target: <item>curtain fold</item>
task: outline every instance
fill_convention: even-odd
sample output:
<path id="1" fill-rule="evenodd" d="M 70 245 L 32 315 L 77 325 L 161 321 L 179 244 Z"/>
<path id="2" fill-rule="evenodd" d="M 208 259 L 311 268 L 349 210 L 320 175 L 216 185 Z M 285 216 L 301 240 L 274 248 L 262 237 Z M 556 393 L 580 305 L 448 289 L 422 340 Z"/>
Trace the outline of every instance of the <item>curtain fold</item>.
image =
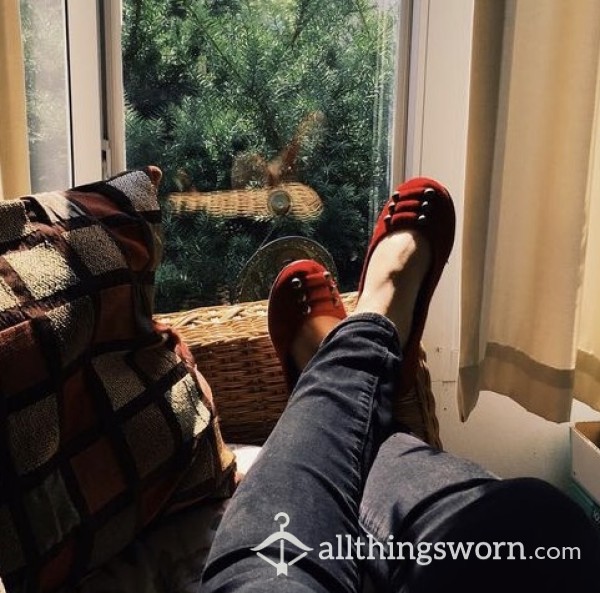
<path id="1" fill-rule="evenodd" d="M 23 52 L 21 38 L 19 0 L 0 0 L 0 166 L 0 199 L 16 197 L 30 192 L 29 152 L 28 144 Z"/>
<path id="2" fill-rule="evenodd" d="M 594 0 L 580 0 L 577 5 L 559 0 L 532 2 L 481 0 L 476 3 L 467 181 L 466 185 L 461 317 L 461 350 L 459 380 L 459 407 L 464 421 L 472 410 L 482 389 L 507 395 L 529 410 L 552 421 L 569 421 L 573 394 L 600 409 L 600 359 L 600 312 L 597 298 L 600 281 L 598 266 L 600 198 L 598 168 L 598 72 L 600 53 L 600 3 Z"/>
<path id="3" fill-rule="evenodd" d="M 587 216 L 588 220 L 587 247 L 584 263 L 584 277 L 582 291 L 575 371 L 575 381 L 574 390 L 575 396 L 595 409 L 600 410 L 600 62 L 596 77 L 596 110 L 593 123 L 587 198 L 588 209 Z"/>

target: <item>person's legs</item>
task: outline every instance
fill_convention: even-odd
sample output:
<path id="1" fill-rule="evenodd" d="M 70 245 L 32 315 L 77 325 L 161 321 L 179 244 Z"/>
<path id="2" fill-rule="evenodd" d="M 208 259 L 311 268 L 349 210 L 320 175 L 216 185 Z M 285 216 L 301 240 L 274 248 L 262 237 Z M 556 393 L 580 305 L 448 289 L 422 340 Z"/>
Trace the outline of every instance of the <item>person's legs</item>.
<path id="1" fill-rule="evenodd" d="M 406 593 L 434 593 L 438 591 L 471 591 L 590 590 L 589 574 L 598 557 L 598 540 L 581 511 L 550 486 L 535 480 L 499 481 L 479 467 L 435 450 L 416 438 L 398 432 L 378 447 L 391 428 L 390 412 L 400 360 L 399 337 L 402 344 L 418 344 L 419 333 L 412 332 L 415 301 L 420 304 L 420 323 L 425 319 L 428 293 L 418 292 L 425 273 L 430 292 L 437 281 L 428 266 L 429 252 L 419 233 L 395 232 L 380 241 L 371 256 L 358 309 L 365 314 L 342 323 L 331 334 L 303 373 L 288 406 L 261 455 L 235 495 L 218 532 L 203 579 L 206 591 L 356 591 L 360 582 L 360 568 L 354 558 L 330 560 L 319 557 L 320 542 L 334 542 L 340 534 L 355 540 L 359 532 L 359 503 L 361 529 L 386 544 L 391 537 L 411 543 L 462 542 L 485 543 L 524 542 L 528 554 L 531 546 L 580 546 L 583 560 L 566 566 L 557 562 L 515 560 L 468 563 L 452 560 L 431 562 L 367 562 L 380 590 Z M 313 550 L 296 563 L 291 564 L 301 550 L 286 541 L 287 579 L 277 575 L 274 566 L 280 560 L 278 543 L 262 548 L 261 542 L 279 529 L 274 520 L 277 513 L 285 513 L 287 531 Z M 298 339 L 321 341 L 315 325 L 306 324 Z M 410 214 L 410 202 L 400 203 L 398 217 Z M 299 356 L 292 354 L 299 368 L 307 350 L 299 347 Z M 444 262 L 441 249 L 432 260 L 438 268 Z M 262 559 L 251 549 L 259 547 Z"/>
<path id="2" fill-rule="evenodd" d="M 346 319 L 331 332 L 300 378 L 286 409 L 255 463 L 246 476 L 232 499 L 216 536 L 203 577 L 203 591 L 289 591 L 356 592 L 361 581 L 356 560 L 332 561 L 319 558 L 320 542 L 335 542 L 338 535 L 350 535 L 355 541 L 359 534 L 358 513 L 365 478 L 378 446 L 376 439 L 388 431 L 391 421 L 391 403 L 400 361 L 400 347 L 394 326 L 382 316 L 367 313 Z M 304 558 L 288 567 L 287 577 L 277 575 L 276 568 L 251 550 L 280 528 L 273 518 L 279 513 L 286 513 L 290 520 L 286 530 L 312 549 Z M 280 545 L 278 541 L 259 551 L 276 563 L 280 561 Z M 289 564 L 302 550 L 285 541 L 285 559 Z"/>
<path id="3" fill-rule="evenodd" d="M 367 547 L 371 546 L 372 558 L 367 561 L 367 571 L 379 590 L 406 593 L 435 593 L 459 590 L 463 593 L 484 591 L 517 593 L 537 590 L 561 592 L 571 590 L 580 592 L 597 591 L 597 567 L 600 561 L 600 538 L 582 511 L 562 493 L 543 481 L 529 478 L 501 481 L 475 464 L 432 448 L 413 436 L 397 433 L 388 438 L 379 451 L 367 480 L 361 505 L 360 520 Z M 578 560 L 536 559 L 536 552 L 551 557 L 564 552 L 567 556 L 581 554 Z M 456 545 L 462 541 L 470 555 L 468 560 L 452 558 L 453 549 L 460 554 Z"/>
<path id="4" fill-rule="evenodd" d="M 447 254 L 442 248 L 432 249 L 428 238 L 412 228 L 427 229 L 422 220 L 426 196 L 432 204 L 444 200 L 438 217 L 430 206 L 426 210 L 428 219 L 442 224 L 444 216 L 453 227 L 453 212 L 446 207 L 447 194 L 441 192 L 437 198 L 420 182 L 409 186 L 406 195 L 394 194 L 385 211 L 399 210 L 378 224 L 378 246 L 371 248 L 357 313 L 330 332 L 300 377 L 288 405 L 260 455 L 235 494 L 219 527 L 203 577 L 203 591 L 357 591 L 361 581 L 357 560 L 351 557 L 333 560 L 319 556 L 321 542 L 334 543 L 340 535 L 355 541 L 359 534 L 358 513 L 365 480 L 380 443 L 391 432 L 393 399 L 397 394 L 402 344 L 418 341 L 418 333 L 411 332 L 414 309 L 417 305 L 419 323 L 424 322 L 427 306 Z M 279 321 L 294 328 L 295 342 L 291 343 L 280 325 L 272 326 L 278 332 L 276 350 L 285 367 L 291 357 L 299 370 L 305 364 L 307 351 L 314 350 L 337 319 L 327 318 L 329 291 L 311 267 L 305 277 L 288 277 L 283 270 L 280 294 L 288 300 L 274 299 Z M 265 546 L 262 542 L 279 529 L 274 517 L 284 521 L 286 530 L 312 549 L 297 562 L 291 563 L 301 550 L 286 541 L 287 578 L 279 577 L 274 566 L 281 562 L 280 540 Z M 298 295 L 296 306 L 286 318 L 286 301 L 294 308 L 294 295 Z M 309 292 L 309 286 L 316 286 L 314 293 Z M 317 317 L 319 308 L 325 317 Z"/>

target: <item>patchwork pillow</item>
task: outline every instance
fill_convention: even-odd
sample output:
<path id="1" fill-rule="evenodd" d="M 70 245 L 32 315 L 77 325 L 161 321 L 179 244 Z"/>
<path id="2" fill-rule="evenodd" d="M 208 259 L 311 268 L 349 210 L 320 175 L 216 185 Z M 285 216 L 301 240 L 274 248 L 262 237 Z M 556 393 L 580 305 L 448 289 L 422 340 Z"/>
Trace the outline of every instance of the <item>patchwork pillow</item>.
<path id="1" fill-rule="evenodd" d="M 0 204 L 0 541 L 0 574 L 7 591 L 51 591 L 76 581 L 125 546 L 161 512 L 207 498 L 228 495 L 233 486 L 234 455 L 223 445 L 207 384 L 198 373 L 189 352 L 173 332 L 152 322 L 154 272 L 161 258 L 160 215 L 156 193 L 161 170 L 150 168 L 126 173 L 112 179 L 62 192 L 46 193 Z"/>

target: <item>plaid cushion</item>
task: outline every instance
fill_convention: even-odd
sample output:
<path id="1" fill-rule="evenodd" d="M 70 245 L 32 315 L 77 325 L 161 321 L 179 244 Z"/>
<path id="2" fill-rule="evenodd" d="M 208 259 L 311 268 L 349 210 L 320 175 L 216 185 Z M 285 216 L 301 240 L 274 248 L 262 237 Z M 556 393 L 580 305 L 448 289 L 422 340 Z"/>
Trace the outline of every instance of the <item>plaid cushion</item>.
<path id="1" fill-rule="evenodd" d="M 156 168 L 125 173 L 110 180 L 63 192 L 47 193 L 0 204 L 0 523 L 0 574 L 8 591 L 51 591 L 76 580 L 121 549 L 161 511 L 230 491 L 234 457 L 222 444 L 209 389 L 196 370 L 189 352 L 173 332 L 152 322 L 154 272 L 161 256 L 160 217 L 155 185 L 161 174 Z"/>

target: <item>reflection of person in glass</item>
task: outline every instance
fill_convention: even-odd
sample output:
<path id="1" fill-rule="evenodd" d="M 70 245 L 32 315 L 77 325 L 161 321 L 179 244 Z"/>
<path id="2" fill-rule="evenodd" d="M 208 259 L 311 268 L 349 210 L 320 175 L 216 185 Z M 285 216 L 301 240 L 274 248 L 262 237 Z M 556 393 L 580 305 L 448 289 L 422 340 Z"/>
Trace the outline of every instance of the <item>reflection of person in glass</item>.
<path id="1" fill-rule="evenodd" d="M 273 187 L 285 182 L 298 180 L 297 171 L 299 154 L 301 150 L 322 133 L 325 121 L 325 115 L 320 111 L 315 111 L 307 114 L 300 122 L 291 140 L 280 151 L 275 157 L 269 161 L 262 155 L 253 151 L 237 150 L 232 164 L 231 175 L 231 183 L 232 189 L 243 189 L 253 187 Z"/>
<path id="2" fill-rule="evenodd" d="M 218 531 L 203 578 L 203 591 L 358 592 L 366 574 L 378 590 L 408 593 L 465 592 L 597 591 L 600 560 L 600 538 L 581 509 L 555 488 L 537 479 L 500 480 L 475 464 L 441 451 L 437 446 L 437 425 L 431 402 L 418 398 L 413 388 L 422 333 L 430 301 L 451 250 L 454 237 L 454 209 L 448 192 L 435 181 L 419 178 L 401 185 L 386 205 L 376 225 L 363 270 L 356 311 L 347 318 L 333 279 L 320 265 L 309 261 L 296 262 L 283 269 L 274 285 L 269 302 L 269 330 L 292 393 L 289 404 L 257 460 L 235 494 Z M 431 546 L 432 562 L 393 558 L 359 560 L 350 554 L 330 561 L 315 553 L 323 542 L 334 542 L 338 536 L 413 543 Z M 276 575 L 272 567 L 252 550 L 271 534 L 274 512 L 286 512 L 294 527 L 294 536 L 314 550 L 290 566 L 298 550 L 291 550 L 286 576 Z M 469 543 L 486 553 L 457 559 L 442 553 L 444 544 Z M 281 547 L 276 542 L 260 549 L 263 556 L 280 562 Z M 557 559 L 557 551 L 564 551 L 567 559 Z"/>

